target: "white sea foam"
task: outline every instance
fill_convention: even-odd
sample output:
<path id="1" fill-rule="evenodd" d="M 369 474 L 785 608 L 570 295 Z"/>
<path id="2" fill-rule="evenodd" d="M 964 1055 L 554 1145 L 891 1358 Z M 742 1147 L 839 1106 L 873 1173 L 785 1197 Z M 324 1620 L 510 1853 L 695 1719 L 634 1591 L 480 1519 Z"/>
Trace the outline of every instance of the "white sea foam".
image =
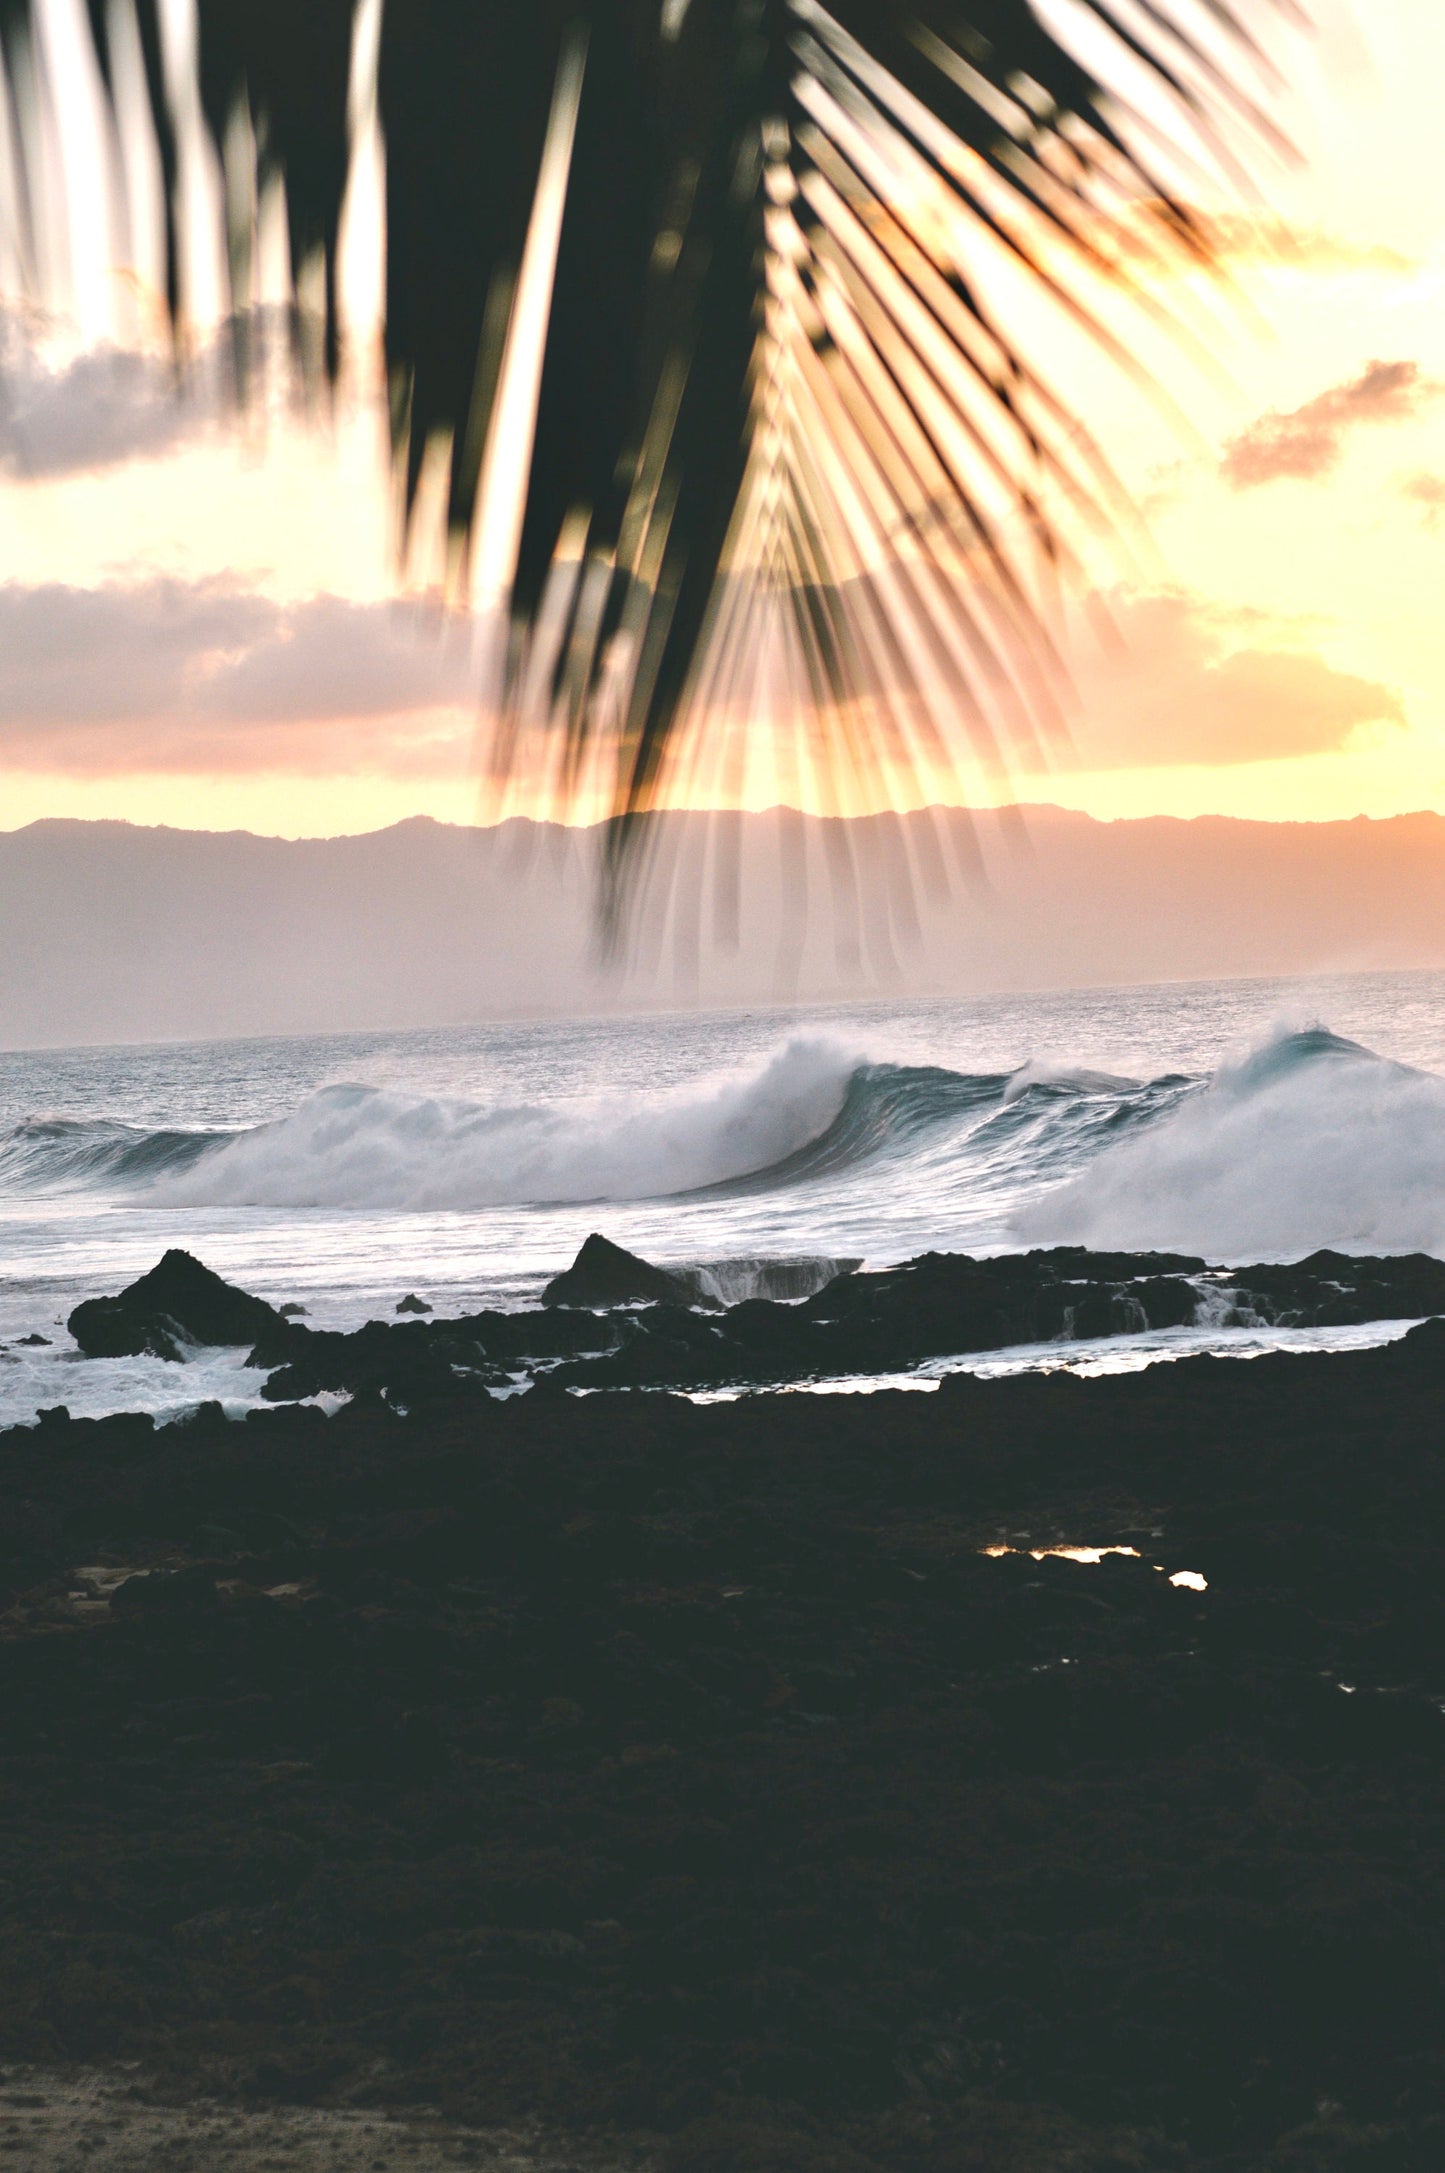
<path id="1" fill-rule="evenodd" d="M 290 1116 L 232 1139 L 190 1169 L 158 1180 L 150 1196 L 171 1205 L 434 1210 L 548 1203 L 640 1200 L 693 1191 L 767 1168 L 816 1140 L 838 1117 L 856 1059 L 831 1040 L 795 1039 L 755 1071 L 664 1094 L 624 1093 L 533 1103 L 489 1104 L 457 1098 L 423 1097 L 362 1085 L 328 1085 L 309 1096 Z"/>
<path id="2" fill-rule="evenodd" d="M 1072 1242 L 1107 1248 L 1185 1250 L 1232 1263 L 1261 1258 L 1295 1258 L 1323 1246 L 1358 1252 L 1445 1251 L 1445 1078 L 1390 1061 L 1319 1030 L 1274 1034 L 1239 1061 L 1221 1067 L 1204 1090 L 1187 1096 L 1164 1119 L 1109 1146 L 1082 1171 L 1048 1194 L 1022 1205 L 1013 1217 L 1016 1234 L 1031 1243 Z"/>
<path id="3" fill-rule="evenodd" d="M 63 1405 L 74 1418 L 97 1417 L 118 1410 L 150 1413 L 159 1425 L 185 1421 L 204 1403 L 219 1402 L 228 1417 L 241 1419 L 250 1409 L 267 1408 L 261 1395 L 266 1371 L 247 1367 L 245 1349 L 190 1349 L 185 1363 L 170 1362 L 146 1353 L 117 1358 L 84 1358 L 60 1335 L 55 1346 L 45 1351 L 11 1347 L 0 1353 L 0 1423 L 27 1421 L 41 1408 Z M 312 1400 L 329 1409 L 346 1399 L 329 1394 Z"/>
<path id="4" fill-rule="evenodd" d="M 684 1265 L 683 1273 L 699 1293 L 729 1307 L 757 1297 L 779 1302 L 801 1302 L 821 1290 L 840 1275 L 860 1267 L 860 1257 L 804 1256 L 785 1258 L 743 1257 Z"/>

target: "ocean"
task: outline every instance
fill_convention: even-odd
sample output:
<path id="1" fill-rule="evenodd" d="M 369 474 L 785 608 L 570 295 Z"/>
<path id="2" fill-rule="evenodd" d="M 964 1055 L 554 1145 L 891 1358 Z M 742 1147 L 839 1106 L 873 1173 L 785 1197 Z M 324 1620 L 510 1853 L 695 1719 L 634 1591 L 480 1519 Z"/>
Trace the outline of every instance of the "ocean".
<path id="1" fill-rule="evenodd" d="M 757 1261 L 857 1257 L 880 1266 L 931 1250 L 995 1252 L 1061 1243 L 1198 1252 L 1221 1266 L 1300 1257 L 1315 1249 L 1445 1254 L 1445 972 L 1179 984 L 1025 995 L 501 1024 L 422 1031 L 14 1052 L 0 1056 L 0 1425 L 62 1402 L 78 1415 L 141 1407 L 172 1418 L 213 1396 L 238 1413 L 258 1401 L 259 1378 L 232 1352 L 188 1362 L 82 1359 L 63 1326 L 77 1300 L 116 1290 L 176 1245 L 273 1303 L 301 1303 L 315 1326 L 355 1327 L 415 1291 L 440 1313 L 528 1303 L 594 1229 L 658 1262 L 710 1263 L 721 1296 L 745 1296 Z M 1187 1351 L 1381 1341 L 1397 1324 L 1361 1331 L 1176 1330 L 1098 1346 L 1052 1346 L 969 1360 L 973 1370 L 1133 1365 Z"/>

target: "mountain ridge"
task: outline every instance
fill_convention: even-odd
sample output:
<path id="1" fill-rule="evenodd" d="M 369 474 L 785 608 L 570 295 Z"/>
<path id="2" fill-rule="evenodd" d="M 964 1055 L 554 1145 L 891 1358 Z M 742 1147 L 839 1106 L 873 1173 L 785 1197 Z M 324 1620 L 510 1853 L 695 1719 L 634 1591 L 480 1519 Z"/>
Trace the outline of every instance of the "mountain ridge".
<path id="1" fill-rule="evenodd" d="M 1445 817 L 1432 812 L 1284 825 L 1223 816 L 1126 818 L 1111 822 L 1046 806 L 1024 812 L 1022 851 L 1001 817 L 940 808 L 905 817 L 820 820 L 790 812 L 665 818 L 627 972 L 604 975 L 596 968 L 595 868 L 598 833 L 516 819 L 487 829 L 412 816 L 380 830 L 314 840 L 51 817 L 0 836 L 0 1046 L 453 1025 L 491 1018 L 910 993 L 973 996 L 1016 990 L 1445 965 Z"/>
<path id="2" fill-rule="evenodd" d="M 1050 802 L 1022 802 L 1003 808 L 973 808 L 936 801 L 897 819 L 907 822 L 915 815 L 968 818 L 985 827 L 1005 816 L 1022 820 L 1069 823 L 1106 831 L 1154 826 L 1195 829 L 1203 827 L 1288 833 L 1335 831 L 1364 828 L 1382 829 L 1419 823 L 1437 826 L 1445 838 L 1445 813 L 1424 807 L 1381 816 L 1362 811 L 1348 817 L 1276 819 L 1230 815 L 1212 811 L 1186 816 L 1163 812 L 1140 816 L 1103 817 Z M 0 841 L 45 832 L 100 832 L 216 838 L 245 838 L 277 844 L 323 844 L 425 831 L 487 836 L 514 827 L 543 831 L 564 830 L 577 837 L 596 836 L 605 823 L 569 825 L 518 814 L 491 824 L 458 823 L 420 811 L 368 830 L 290 835 L 244 828 L 212 829 L 169 824 L 143 824 L 126 817 L 41 816 L 9 829 L 0 826 Z M 816 817 L 781 801 L 757 810 L 726 810 L 755 821 L 783 814 L 809 821 L 876 822 L 880 817 Z"/>

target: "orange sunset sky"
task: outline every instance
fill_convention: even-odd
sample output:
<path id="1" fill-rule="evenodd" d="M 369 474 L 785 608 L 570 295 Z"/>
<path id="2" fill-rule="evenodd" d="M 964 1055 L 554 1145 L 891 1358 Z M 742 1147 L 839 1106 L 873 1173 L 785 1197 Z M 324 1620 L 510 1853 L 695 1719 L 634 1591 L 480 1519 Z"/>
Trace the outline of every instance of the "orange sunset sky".
<path id="1" fill-rule="evenodd" d="M 1180 278 L 1169 298 L 1214 353 L 1213 371 L 1142 330 L 1135 343 L 1191 419 L 1189 435 L 1032 304 L 1024 325 L 1030 344 L 1093 427 L 1148 520 L 1149 536 L 1090 569 L 1122 639 L 1103 645 L 1075 613 L 1073 750 L 1008 780 L 961 774 L 955 797 L 1044 799 L 1105 817 L 1208 813 L 1309 820 L 1445 807 L 1445 190 L 1439 179 L 1436 90 L 1445 73 L 1445 12 L 1415 0 L 1375 0 L 1353 20 L 1329 0 L 1312 41 L 1277 41 L 1291 78 L 1282 116 L 1306 163 L 1265 176 L 1270 218 L 1237 238 L 1232 302 Z M 50 239 L 50 288 L 68 307 L 41 318 L 0 249 L 0 599 L 0 827 L 57 814 L 309 836 L 374 828 L 413 814 L 477 820 L 476 670 L 464 629 L 442 635 L 397 604 L 398 578 L 378 411 L 353 393 L 324 427 L 276 411 L 238 427 L 221 416 L 201 369 L 188 402 L 171 400 L 155 341 L 154 264 L 118 265 L 102 224 L 85 213 L 86 118 L 95 94 L 77 52 L 78 0 L 53 0 L 53 38 L 72 131 L 73 210 Z M 348 225 L 346 295 L 356 354 L 363 356 L 376 302 L 376 146 L 360 99 L 362 137 Z M 218 307 L 219 279 L 199 244 L 190 271 L 199 346 Z M 145 155 L 132 147 L 133 187 L 144 197 Z M 423 554 L 408 576 L 415 591 L 435 572 Z"/>

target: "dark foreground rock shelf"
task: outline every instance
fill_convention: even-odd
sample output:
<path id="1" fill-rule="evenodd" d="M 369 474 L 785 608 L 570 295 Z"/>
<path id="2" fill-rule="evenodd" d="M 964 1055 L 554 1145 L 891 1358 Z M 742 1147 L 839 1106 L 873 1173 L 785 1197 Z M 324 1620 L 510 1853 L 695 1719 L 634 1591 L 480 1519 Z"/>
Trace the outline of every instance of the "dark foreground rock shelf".
<path id="1" fill-rule="evenodd" d="M 273 2102 L 431 2103 L 451 2117 L 650 2136 L 663 2173 L 1430 2173 L 1445 2161 L 1445 1325 L 1366 1354 L 1183 1362 L 1119 1380 L 950 1378 L 935 1395 L 759 1396 L 703 1407 L 667 1395 L 455 1397 L 408 1418 L 363 1395 L 331 1419 L 304 1407 L 156 1429 L 143 1418 L 45 1422 L 0 1436 L 0 2061 L 137 2061 L 166 2088 Z M 1031 1549 L 1126 1547 L 1091 1567 Z"/>
<path id="2" fill-rule="evenodd" d="M 805 1287 L 821 1269 L 828 1279 L 799 1303 L 761 1295 L 724 1307 L 699 1288 L 703 1272 L 720 1282 L 726 1269 L 661 1269 L 594 1234 L 569 1270 L 548 1285 L 540 1308 L 372 1322 L 350 1334 L 317 1330 L 227 1284 L 183 1252 L 169 1252 L 157 1268 L 117 1296 L 77 1306 L 68 1323 L 82 1350 L 95 1356 L 147 1351 L 180 1361 L 195 1343 L 250 1344 L 252 1365 L 268 1374 L 262 1394 L 273 1401 L 297 1401 L 324 1391 L 383 1394 L 408 1408 L 455 1397 L 461 1382 L 483 1391 L 542 1376 L 558 1387 L 707 1389 L 902 1372 L 933 1360 L 1023 1344 L 1105 1337 L 1195 1324 L 1336 1326 L 1445 1313 L 1445 1264 L 1424 1255 L 1364 1260 L 1322 1251 L 1299 1263 L 1219 1270 L 1184 1255 L 1099 1253 L 1068 1247 L 989 1259 L 930 1253 L 895 1269 L 854 1274 L 857 1263 L 746 1263 L 765 1288 Z M 396 1312 L 429 1313 L 422 1301 L 408 1295 Z"/>

